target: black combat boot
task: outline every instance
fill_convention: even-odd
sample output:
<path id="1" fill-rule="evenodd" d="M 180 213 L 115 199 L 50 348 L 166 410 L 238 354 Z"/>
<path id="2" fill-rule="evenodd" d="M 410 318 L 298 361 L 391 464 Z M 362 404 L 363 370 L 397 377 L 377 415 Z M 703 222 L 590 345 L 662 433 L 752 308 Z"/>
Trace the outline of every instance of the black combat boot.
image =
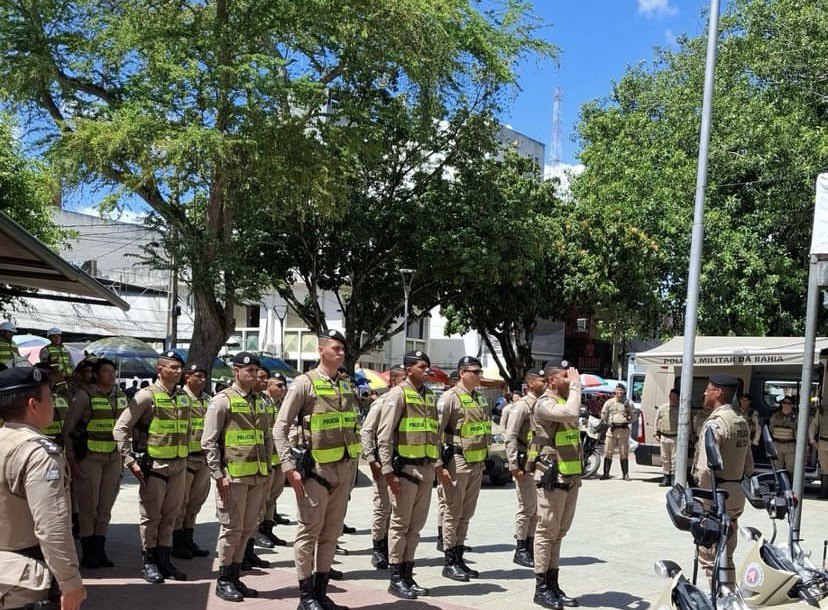
<path id="1" fill-rule="evenodd" d="M 464 549 L 467 548 L 461 545 L 455 548 L 457 561 L 457 565 L 467 574 L 469 578 L 479 578 L 479 572 L 469 567 L 466 563 L 464 559 Z"/>
<path id="2" fill-rule="evenodd" d="M 115 564 L 108 557 L 105 550 L 106 538 L 107 537 L 100 535 L 93 536 L 96 540 L 96 545 L 97 557 L 101 567 L 109 568 L 114 567 Z"/>
<path id="3" fill-rule="evenodd" d="M 296 610 L 324 610 L 324 609 L 315 598 L 314 589 L 314 576 L 311 576 L 298 581 L 300 598 L 299 604 Z"/>
<path id="4" fill-rule="evenodd" d="M 179 581 L 187 581 L 187 575 L 176 568 L 170 561 L 171 547 L 165 547 L 159 546 L 156 550 L 158 568 L 164 578 Z"/>
<path id="5" fill-rule="evenodd" d="M 516 548 L 513 559 L 513 562 L 524 567 L 533 567 L 534 565 L 533 561 L 527 546 L 527 540 L 523 539 L 523 540 L 518 539 L 516 542 Z"/>
<path id="6" fill-rule="evenodd" d="M 610 479 L 610 472 L 612 461 L 613 460 L 605 458 L 603 461 L 603 473 L 599 480 L 606 480 Z"/>
<path id="7" fill-rule="evenodd" d="M 527 537 L 527 551 L 528 551 L 533 562 L 534 563 L 535 556 L 534 547 L 534 537 L 529 536 L 531 537 Z"/>
<path id="8" fill-rule="evenodd" d="M 261 540 L 259 536 L 263 536 L 271 543 L 269 548 L 272 548 L 276 546 L 287 546 L 288 543 L 284 540 L 280 538 L 273 532 L 273 527 L 276 525 L 274 521 L 265 520 L 260 524 L 258 532 L 257 541 Z"/>
<path id="9" fill-rule="evenodd" d="M 627 481 L 631 481 L 629 474 L 629 459 L 622 459 L 620 461 L 623 478 L 623 480 Z"/>
<path id="10" fill-rule="evenodd" d="M 664 474 L 662 480 L 659 484 L 659 487 L 668 487 L 671 485 L 670 480 L 670 475 L 668 474 Z"/>
<path id="11" fill-rule="evenodd" d="M 536 572 L 535 577 L 536 581 L 535 590 L 533 601 L 537 605 L 554 610 L 562 610 L 563 606 L 555 594 L 550 591 L 547 582 L 547 574 L 537 574 Z"/>
<path id="12" fill-rule="evenodd" d="M 207 557 L 210 555 L 210 551 L 199 547 L 194 540 L 194 528 L 184 528 L 185 544 L 194 557 Z"/>
<path id="13" fill-rule="evenodd" d="M 413 578 L 413 574 L 414 562 L 412 561 L 401 563 L 401 570 L 403 581 L 408 589 L 416 596 L 426 596 L 430 593 L 427 588 L 419 586 Z"/>
<path id="14" fill-rule="evenodd" d="M 383 547 L 383 540 L 373 540 L 373 549 L 371 559 L 372 566 L 377 569 L 388 569 L 388 559 Z"/>
<path id="15" fill-rule="evenodd" d="M 329 573 L 314 573 L 314 596 L 319 605 L 325 610 L 349 610 L 348 607 L 339 605 L 327 596 L 327 590 L 329 579 Z"/>
<path id="16" fill-rule="evenodd" d="M 280 525 L 290 525 L 290 520 L 286 517 L 274 511 L 273 520 L 275 524 Z"/>
<path id="17" fill-rule="evenodd" d="M 187 546 L 185 540 L 186 542 L 185 534 L 183 529 L 174 530 L 172 534 L 172 545 L 171 556 L 179 559 L 188 560 L 193 559 L 193 554 Z"/>
<path id="18" fill-rule="evenodd" d="M 255 554 L 253 546 L 254 542 L 252 538 L 247 541 L 242 563 L 240 564 L 241 570 L 250 571 L 253 567 L 260 568 L 271 568 L 270 563 L 262 559 Z"/>
<path id="19" fill-rule="evenodd" d="M 80 566 L 89 569 L 97 569 L 102 567 L 98 555 L 96 544 L 97 541 L 95 536 L 89 536 L 85 537 L 81 537 L 80 540 L 82 552 L 82 557 L 80 561 Z"/>
<path id="20" fill-rule="evenodd" d="M 226 601 L 235 602 L 239 602 L 243 601 L 244 597 L 238 590 L 235 585 L 233 578 L 233 564 L 225 566 L 220 566 L 219 571 L 219 576 L 217 580 L 215 592 L 218 597 Z"/>
<path id="21" fill-rule="evenodd" d="M 547 580 L 547 585 L 550 591 L 556 595 L 561 604 L 568 607 L 578 607 L 579 603 L 577 599 L 567 596 L 561 589 L 559 585 L 559 568 L 552 568 L 546 572 Z"/>
<path id="22" fill-rule="evenodd" d="M 389 582 L 388 592 L 396 597 L 403 599 L 416 599 L 417 595 L 409 588 L 404 579 L 402 571 L 403 569 L 401 564 L 392 564 L 389 564 L 390 574 L 390 584 Z"/>
<path id="23" fill-rule="evenodd" d="M 244 598 L 255 598 L 259 596 L 259 592 L 256 590 L 246 586 L 245 584 L 240 581 L 240 563 L 233 563 L 231 566 L 231 575 L 232 581 L 235 587 Z"/>
<path id="24" fill-rule="evenodd" d="M 344 578 L 344 573 L 331 567 L 328 573 L 329 579 L 332 580 L 343 580 Z"/>
<path id="25" fill-rule="evenodd" d="M 144 550 L 143 553 L 143 561 L 142 576 L 144 580 L 152 584 L 160 584 L 165 582 L 165 580 L 159 569 L 157 556 L 155 548 Z"/>
<path id="26" fill-rule="evenodd" d="M 263 528 L 267 522 L 265 521 L 261 523 L 254 534 L 254 542 L 257 547 L 272 549 L 275 545 L 268 536 L 269 530 L 263 530 Z"/>
<path id="27" fill-rule="evenodd" d="M 453 580 L 463 582 L 468 582 L 469 576 L 458 564 L 458 548 L 454 547 L 444 551 L 444 567 L 442 571 L 442 575 Z"/>
<path id="28" fill-rule="evenodd" d="M 438 531 L 437 536 L 436 547 L 437 551 L 443 552 L 444 551 L 443 540 L 443 528 L 439 526 L 438 527 Z"/>

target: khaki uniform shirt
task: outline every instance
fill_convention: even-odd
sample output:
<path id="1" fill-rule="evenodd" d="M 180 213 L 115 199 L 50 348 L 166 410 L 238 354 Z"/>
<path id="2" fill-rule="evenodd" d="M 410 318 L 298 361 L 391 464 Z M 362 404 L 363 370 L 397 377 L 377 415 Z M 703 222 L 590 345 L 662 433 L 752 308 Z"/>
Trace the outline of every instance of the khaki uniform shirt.
<path id="1" fill-rule="evenodd" d="M 808 437 L 811 442 L 828 441 L 828 409 L 823 405 L 821 412 L 818 411 L 815 417 L 811 418 L 809 425 L 809 430 Z"/>
<path id="2" fill-rule="evenodd" d="M 145 438 L 151 422 L 154 416 L 154 393 L 166 393 L 173 399 L 183 390 L 178 386 L 170 393 L 159 380 L 147 387 L 138 391 L 130 402 L 125 410 L 116 422 L 113 433 L 119 451 L 124 459 L 124 466 L 129 467 L 136 461 L 133 455 L 133 437 L 137 429 L 142 435 L 141 440 Z M 162 462 L 169 462 L 169 460 L 162 460 Z M 184 458 L 172 458 L 176 459 L 186 459 Z"/>
<path id="3" fill-rule="evenodd" d="M 6 576 L 18 568 L 17 563 L 23 561 L 20 586 L 27 588 L 24 578 L 36 576 L 24 566 L 32 560 L 21 555 L 2 552 L 23 549 L 39 545 L 47 565 L 63 592 L 74 590 L 82 586 L 75 546 L 71 531 L 71 504 L 69 490 L 70 479 L 66 461 L 59 447 L 34 428 L 25 424 L 7 422 L 0 432 L 0 481 L 0 503 L 4 508 L 2 516 L 4 523 L 0 531 L 0 567 Z M 36 439 L 19 441 L 22 438 Z"/>
<path id="4" fill-rule="evenodd" d="M 725 479 L 731 482 L 740 480 L 743 475 L 752 473 L 754 468 L 752 452 L 750 448 L 750 439 L 749 426 L 746 419 L 736 412 L 737 419 L 742 421 L 735 425 L 733 430 L 729 430 L 723 425 L 717 424 L 715 420 L 726 411 L 735 412 L 728 403 L 715 408 L 705 422 L 697 446 L 694 468 L 694 476 L 699 482 L 700 487 L 711 489 L 711 476 L 707 464 L 706 449 L 703 435 L 708 426 L 712 427 L 718 445 L 722 454 L 723 472 L 717 473 L 718 481 Z M 743 426 L 745 438 L 741 439 L 730 435 L 739 433 L 735 426 Z M 739 460 L 740 464 L 734 464 L 733 460 Z M 724 476 L 729 472 L 731 476 Z M 743 451 L 745 456 L 740 456 Z M 730 415 L 725 412 L 724 416 Z"/>
<path id="5" fill-rule="evenodd" d="M 399 422 L 406 411 L 404 395 L 404 390 L 408 389 L 416 391 L 423 397 L 426 390 L 424 385 L 418 391 L 409 379 L 406 379 L 390 390 L 381 400 L 383 405 L 379 408 L 379 419 L 377 427 L 377 449 L 379 453 L 383 474 L 393 473 L 392 461 L 394 456 L 397 443 L 397 435 Z M 434 463 L 439 464 L 439 459 Z"/>
<path id="6" fill-rule="evenodd" d="M 627 425 L 631 422 L 633 413 L 631 403 L 627 400 L 619 401 L 614 397 L 607 400 L 602 407 L 601 415 L 601 419 L 611 425 Z"/>
<path id="7" fill-rule="evenodd" d="M 453 437 L 459 437 L 460 433 L 459 423 L 463 410 L 459 397 L 460 393 L 467 393 L 476 399 L 479 395 L 476 389 L 468 392 L 458 383 L 442 395 L 440 399 L 442 403 L 442 410 L 438 402 L 438 415 L 439 419 L 438 434 L 442 436 L 445 444 L 455 445 Z M 455 453 L 454 458 L 457 472 L 471 472 L 474 466 L 482 467 L 484 462 L 469 465 L 462 454 Z M 442 462 L 438 457 L 437 467 L 442 466 Z"/>
<path id="8" fill-rule="evenodd" d="M 381 410 L 384 398 L 378 398 L 371 404 L 363 421 L 360 433 L 362 448 L 362 456 L 366 461 L 371 462 L 378 461 L 376 435 L 378 427 Z"/>
<path id="9" fill-rule="evenodd" d="M 669 402 L 658 407 L 654 427 L 656 434 L 676 435 L 678 432 L 678 416 L 679 406 L 672 407 Z"/>
<path id="10" fill-rule="evenodd" d="M 527 453 L 526 438 L 531 427 L 529 413 L 537 401 L 537 397 L 530 391 L 525 396 L 510 405 L 509 416 L 505 428 L 505 445 L 507 461 L 512 472 L 519 470 L 518 459 L 518 453 Z"/>
<path id="11" fill-rule="evenodd" d="M 75 460 L 74 448 L 74 444 L 71 436 L 81 422 L 87 423 L 92 419 L 93 415 L 90 396 L 88 392 L 84 390 L 79 390 L 74 393 L 66 419 L 63 426 L 64 436 L 64 445 L 67 459 L 71 460 Z M 106 395 L 108 398 L 114 395 L 117 390 L 117 386 L 113 385 L 110 393 Z M 101 392 L 103 391 L 96 385 L 91 385 L 90 390 Z"/>

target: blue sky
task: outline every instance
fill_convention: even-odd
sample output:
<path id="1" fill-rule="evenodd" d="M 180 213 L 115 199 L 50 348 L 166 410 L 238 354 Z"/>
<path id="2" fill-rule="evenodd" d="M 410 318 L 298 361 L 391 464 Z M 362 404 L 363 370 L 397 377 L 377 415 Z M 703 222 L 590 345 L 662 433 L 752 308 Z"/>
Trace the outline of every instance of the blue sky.
<path id="1" fill-rule="evenodd" d="M 702 10 L 709 8 L 710 0 L 532 0 L 536 14 L 549 26 L 542 29 L 542 36 L 560 49 L 560 63 L 529 61 L 521 65 L 519 84 L 522 90 L 501 119 L 518 131 L 544 143 L 547 147 L 548 161 L 552 136 L 553 92 L 556 87 L 562 88 L 562 162 L 577 163 L 577 144 L 572 141 L 581 103 L 606 96 L 611 92 L 612 82 L 620 79 L 627 67 L 654 58 L 654 47 L 674 47 L 677 35 L 687 34 L 694 38 L 707 30 L 707 22 Z"/>

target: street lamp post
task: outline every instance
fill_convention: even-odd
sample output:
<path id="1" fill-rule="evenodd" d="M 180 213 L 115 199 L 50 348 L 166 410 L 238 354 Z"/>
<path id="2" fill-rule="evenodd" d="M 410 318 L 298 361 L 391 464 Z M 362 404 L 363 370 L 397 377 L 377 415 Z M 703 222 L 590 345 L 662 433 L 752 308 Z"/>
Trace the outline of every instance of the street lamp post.
<path id="1" fill-rule="evenodd" d="M 407 350 L 407 334 L 409 311 L 409 299 L 412 281 L 415 270 L 407 268 L 400 268 L 400 272 L 403 281 L 404 299 L 403 344 L 403 355 Z"/>
<path id="2" fill-rule="evenodd" d="M 285 357 L 284 343 L 285 333 L 284 325 L 288 309 L 287 303 L 281 302 L 283 303 L 277 303 L 273 305 L 273 310 L 280 323 L 280 334 L 279 355 L 281 359 Z"/>

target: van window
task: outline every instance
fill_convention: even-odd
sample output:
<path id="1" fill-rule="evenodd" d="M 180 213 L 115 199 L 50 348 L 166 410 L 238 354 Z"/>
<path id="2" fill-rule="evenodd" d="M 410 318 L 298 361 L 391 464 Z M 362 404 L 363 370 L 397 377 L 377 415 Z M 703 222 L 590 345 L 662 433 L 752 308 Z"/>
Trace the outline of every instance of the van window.
<path id="1" fill-rule="evenodd" d="M 634 374 L 631 380 L 631 384 L 630 399 L 635 403 L 640 403 L 642 398 L 642 393 L 644 384 L 645 376 L 644 374 Z"/>
<path id="2" fill-rule="evenodd" d="M 776 409 L 780 400 L 786 396 L 793 397 L 795 406 L 799 405 L 799 393 L 800 382 L 789 380 L 766 380 L 763 385 L 762 400 L 766 408 L 771 409 Z M 811 400 L 812 405 L 817 404 L 819 393 L 819 383 L 812 383 Z"/>

